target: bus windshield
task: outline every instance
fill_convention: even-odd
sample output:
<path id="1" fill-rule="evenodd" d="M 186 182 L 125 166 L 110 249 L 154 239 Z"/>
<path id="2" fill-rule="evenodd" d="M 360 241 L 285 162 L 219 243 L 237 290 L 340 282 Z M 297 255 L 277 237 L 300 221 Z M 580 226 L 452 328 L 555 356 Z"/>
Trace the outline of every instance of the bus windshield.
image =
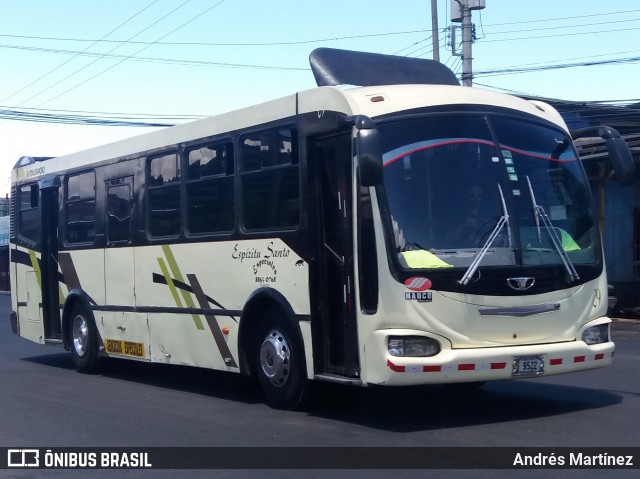
<path id="1" fill-rule="evenodd" d="M 496 115 L 457 114 L 398 121 L 380 125 L 383 143 L 384 185 L 396 251 L 404 268 L 468 268 L 480 255 L 483 266 L 512 266 L 563 265 L 573 278 L 575 271 L 572 265 L 588 265 L 600 262 L 599 243 L 596 216 L 587 179 L 570 140 L 561 130 L 516 118 Z"/>

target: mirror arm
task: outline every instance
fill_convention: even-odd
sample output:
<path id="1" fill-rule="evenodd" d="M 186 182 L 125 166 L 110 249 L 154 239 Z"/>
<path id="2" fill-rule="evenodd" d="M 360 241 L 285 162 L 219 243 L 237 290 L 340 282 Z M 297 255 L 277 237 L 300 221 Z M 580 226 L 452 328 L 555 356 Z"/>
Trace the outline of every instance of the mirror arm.
<path id="1" fill-rule="evenodd" d="M 581 138 L 598 137 L 607 140 L 613 138 L 622 138 L 618 131 L 611 127 L 607 126 L 595 126 L 574 130 L 570 130 L 571 137 L 574 140 Z"/>

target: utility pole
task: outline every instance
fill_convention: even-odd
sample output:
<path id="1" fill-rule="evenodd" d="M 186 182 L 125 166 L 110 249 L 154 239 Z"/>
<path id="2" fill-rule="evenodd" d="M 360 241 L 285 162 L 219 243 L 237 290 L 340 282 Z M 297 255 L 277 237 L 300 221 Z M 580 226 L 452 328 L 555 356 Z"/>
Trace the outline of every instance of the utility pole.
<path id="1" fill-rule="evenodd" d="M 431 11 L 432 23 L 433 57 L 433 61 L 440 61 L 439 46 L 439 35 L 437 7 L 437 0 L 431 0 Z"/>
<path id="2" fill-rule="evenodd" d="M 463 59 L 462 82 L 463 86 L 472 86 L 472 59 L 473 25 L 471 21 L 471 11 L 485 9 L 485 0 L 451 0 L 451 22 L 462 22 L 462 61 Z"/>
<path id="3" fill-rule="evenodd" d="M 462 12 L 462 29 L 463 33 L 462 44 L 462 58 L 463 62 L 462 79 L 462 85 L 470 87 L 472 86 L 472 34 L 471 11 L 468 7 L 468 0 L 462 0 L 460 4 Z"/>

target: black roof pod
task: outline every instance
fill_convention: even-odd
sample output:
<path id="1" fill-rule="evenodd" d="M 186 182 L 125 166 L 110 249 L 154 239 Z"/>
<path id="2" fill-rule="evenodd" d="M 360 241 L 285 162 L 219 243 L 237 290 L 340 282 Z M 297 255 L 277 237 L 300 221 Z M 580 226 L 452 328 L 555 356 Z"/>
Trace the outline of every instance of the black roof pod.
<path id="1" fill-rule="evenodd" d="M 456 76 L 448 67 L 441 63 L 427 59 L 414 58 L 327 48 L 317 48 L 310 55 L 310 64 L 318 86 L 335 86 L 339 85 L 372 86 L 402 84 L 413 84 L 460 85 Z"/>

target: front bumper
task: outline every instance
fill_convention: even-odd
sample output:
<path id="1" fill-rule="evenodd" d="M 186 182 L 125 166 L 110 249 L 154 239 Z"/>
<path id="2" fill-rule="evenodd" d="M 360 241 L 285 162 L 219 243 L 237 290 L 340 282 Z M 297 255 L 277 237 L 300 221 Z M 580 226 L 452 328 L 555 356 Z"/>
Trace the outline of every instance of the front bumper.
<path id="1" fill-rule="evenodd" d="M 363 379 L 366 383 L 392 386 L 485 381 L 548 376 L 605 367 L 612 363 L 615 352 L 615 344 L 611 341 L 594 345 L 588 345 L 581 340 L 565 342 L 535 345 L 458 349 L 447 349 L 444 344 L 441 352 L 434 357 L 398 357 L 389 355 L 387 347 L 387 336 L 424 335 L 426 333 L 412 330 L 383 330 L 374 332 L 365 345 L 365 369 Z M 514 376 L 512 371 L 514 358 L 523 356 L 541 356 L 544 361 L 544 373 L 532 376 Z"/>

